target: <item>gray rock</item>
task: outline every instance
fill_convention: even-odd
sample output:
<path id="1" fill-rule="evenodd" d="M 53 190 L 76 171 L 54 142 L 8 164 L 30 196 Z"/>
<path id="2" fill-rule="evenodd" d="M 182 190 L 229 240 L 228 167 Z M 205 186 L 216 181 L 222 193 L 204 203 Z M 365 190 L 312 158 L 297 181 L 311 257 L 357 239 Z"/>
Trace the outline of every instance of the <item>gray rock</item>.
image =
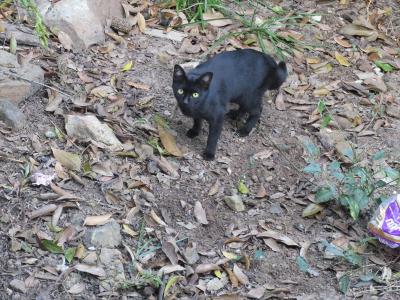
<path id="1" fill-rule="evenodd" d="M 20 129 L 24 127 L 26 123 L 26 119 L 24 115 L 18 107 L 14 103 L 7 100 L 2 100 L 4 101 L 0 101 L 0 120 L 6 123 L 6 124 L 14 129 Z"/>
<path id="2" fill-rule="evenodd" d="M 10 283 L 10 287 L 14 290 L 18 292 L 25 293 L 27 292 L 25 284 L 22 280 L 17 279 L 13 279 Z"/>
<path id="3" fill-rule="evenodd" d="M 0 102 L 5 99 L 10 100 L 17 104 L 36 93 L 42 86 L 33 82 L 43 83 L 44 79 L 44 72 L 40 67 L 30 63 L 27 63 L 23 66 L 18 63 L 16 56 L 6 51 L 0 50 Z M 25 79 L 18 78 L 17 75 Z M 17 76 L 12 76 L 14 74 Z"/>
<path id="4" fill-rule="evenodd" d="M 71 40 L 73 49 L 78 50 L 83 50 L 94 44 L 100 43 L 105 41 L 104 27 L 105 27 L 107 18 L 117 17 L 122 18 L 122 8 L 120 0 L 61 0 L 52 5 L 52 1 L 46 0 L 38 0 L 37 4 L 47 26 L 54 28 L 67 34 Z"/>
<path id="5" fill-rule="evenodd" d="M 100 282 L 100 291 L 109 291 L 114 289 L 119 286 L 126 281 L 123 264 L 121 260 L 122 255 L 120 251 L 115 249 L 103 248 L 101 251 L 99 258 L 100 258 L 100 262 L 103 266 L 104 270 L 106 270 L 106 275 L 105 279 Z"/>
<path id="6" fill-rule="evenodd" d="M 245 210 L 245 207 L 243 202 L 240 196 L 238 195 L 234 195 L 230 196 L 225 196 L 224 200 L 227 205 L 233 210 L 237 212 L 240 212 Z"/>
<path id="7" fill-rule="evenodd" d="M 119 224 L 114 220 L 109 222 L 109 223 L 87 231 L 85 237 L 85 242 L 89 248 L 90 246 L 101 247 L 107 247 L 111 248 L 119 246 L 121 244 L 122 236 L 121 238 L 120 228 Z"/>

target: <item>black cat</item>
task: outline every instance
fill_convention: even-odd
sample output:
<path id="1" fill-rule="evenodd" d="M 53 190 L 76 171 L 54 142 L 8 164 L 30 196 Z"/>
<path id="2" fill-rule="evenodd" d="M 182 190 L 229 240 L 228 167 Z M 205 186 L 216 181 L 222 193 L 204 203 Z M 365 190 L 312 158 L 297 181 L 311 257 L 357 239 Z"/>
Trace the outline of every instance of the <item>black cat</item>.
<path id="1" fill-rule="evenodd" d="M 187 136 L 191 138 L 196 137 L 200 132 L 203 118 L 209 123 L 209 133 L 206 148 L 202 156 L 207 160 L 214 159 L 218 141 L 223 125 L 224 116 L 228 111 L 229 102 L 238 103 L 239 109 L 230 111 L 229 116 L 234 119 L 238 118 L 248 113 L 248 118 L 243 127 L 239 129 L 239 135 L 247 136 L 259 120 L 262 109 L 262 97 L 266 90 L 278 89 L 287 77 L 287 70 L 284 62 L 277 63 L 269 56 L 261 52 L 250 49 L 245 49 L 220 53 L 186 73 L 181 66 L 175 64 L 173 78 L 173 91 L 182 113 L 193 118 L 194 122 L 193 127 L 187 132 Z"/>

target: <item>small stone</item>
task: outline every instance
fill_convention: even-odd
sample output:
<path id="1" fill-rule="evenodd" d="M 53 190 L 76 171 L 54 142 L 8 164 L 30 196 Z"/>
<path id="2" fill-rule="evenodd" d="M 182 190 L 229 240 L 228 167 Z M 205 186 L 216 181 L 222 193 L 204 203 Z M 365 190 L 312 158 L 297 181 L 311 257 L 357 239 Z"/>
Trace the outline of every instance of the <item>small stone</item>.
<path id="1" fill-rule="evenodd" d="M 104 270 L 106 270 L 106 275 L 105 279 L 100 282 L 100 286 L 102 291 L 108 291 L 113 290 L 116 286 L 120 286 L 124 282 L 126 281 L 123 264 L 121 260 L 122 255 L 120 251 L 116 249 L 102 248 L 99 258 L 100 259 L 100 263 L 104 266 Z"/>
<path id="2" fill-rule="evenodd" d="M 240 196 L 238 195 L 234 195 L 230 196 L 225 196 L 224 200 L 227 205 L 233 210 L 237 212 L 240 212 L 245 210 L 245 207 L 243 202 Z"/>
<path id="3" fill-rule="evenodd" d="M 53 130 L 49 130 L 45 132 L 45 135 L 47 138 L 54 139 L 58 136 L 56 134 Z"/>
<path id="4" fill-rule="evenodd" d="M 6 100 L 0 100 L 0 120 L 5 122 L 6 124 L 14 129 L 18 130 L 23 128 L 26 124 L 26 120 L 24 115 L 18 107 L 13 102 Z"/>
<path id="5" fill-rule="evenodd" d="M 13 279 L 10 283 L 10 287 L 14 290 L 18 292 L 25 293 L 27 292 L 25 284 L 22 280 L 17 279 Z"/>
<path id="6" fill-rule="evenodd" d="M 119 224 L 114 220 L 113 220 L 108 223 L 104 225 L 98 227 L 91 230 L 88 230 L 85 236 L 85 241 L 88 245 L 88 249 L 91 246 L 103 247 L 107 247 L 111 248 L 119 246 L 121 244 L 122 236 L 121 238 L 120 228 Z"/>

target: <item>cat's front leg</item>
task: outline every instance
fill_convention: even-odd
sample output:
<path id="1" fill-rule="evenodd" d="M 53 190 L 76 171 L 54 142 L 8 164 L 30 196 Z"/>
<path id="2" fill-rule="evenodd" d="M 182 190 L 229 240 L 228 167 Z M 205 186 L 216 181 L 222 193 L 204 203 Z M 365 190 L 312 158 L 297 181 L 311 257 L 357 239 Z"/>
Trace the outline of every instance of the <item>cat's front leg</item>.
<path id="1" fill-rule="evenodd" d="M 190 138 L 194 138 L 194 137 L 198 136 L 201 130 L 202 124 L 202 119 L 198 118 L 194 118 L 193 127 L 187 131 L 186 135 Z"/>
<path id="2" fill-rule="evenodd" d="M 219 115 L 215 120 L 209 121 L 209 132 L 206 149 L 205 150 L 203 154 L 204 159 L 207 160 L 212 160 L 215 158 L 215 154 L 217 147 L 218 140 L 221 134 L 222 129 L 223 125 L 223 115 Z"/>

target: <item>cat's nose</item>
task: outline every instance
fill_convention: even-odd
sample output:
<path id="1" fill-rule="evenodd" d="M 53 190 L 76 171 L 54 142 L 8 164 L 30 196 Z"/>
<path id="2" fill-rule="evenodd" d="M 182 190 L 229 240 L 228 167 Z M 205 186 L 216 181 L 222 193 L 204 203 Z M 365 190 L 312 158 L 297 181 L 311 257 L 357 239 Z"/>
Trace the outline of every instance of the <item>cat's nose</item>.
<path id="1" fill-rule="evenodd" d="M 183 102 L 184 104 L 188 104 L 189 103 L 188 98 L 184 98 Z"/>

